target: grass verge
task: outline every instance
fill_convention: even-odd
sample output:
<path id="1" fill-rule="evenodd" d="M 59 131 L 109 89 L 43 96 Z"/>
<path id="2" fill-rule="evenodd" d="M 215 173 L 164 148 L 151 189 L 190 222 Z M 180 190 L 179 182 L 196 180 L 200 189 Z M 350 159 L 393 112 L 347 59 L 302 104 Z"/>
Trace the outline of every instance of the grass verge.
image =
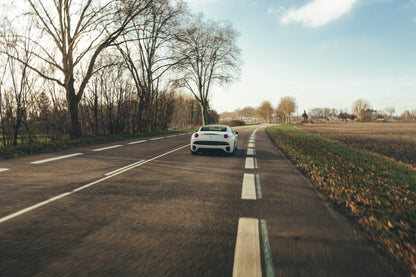
<path id="1" fill-rule="evenodd" d="M 111 135 L 100 137 L 80 139 L 80 140 L 45 141 L 40 141 L 29 144 L 19 144 L 15 146 L 0 146 L 0 160 L 8 159 L 23 156 L 34 154 L 44 153 L 51 152 L 73 148 L 104 143 L 108 143 L 112 142 L 125 140 L 130 139 L 146 137 L 158 135 L 164 135 L 174 133 L 188 132 L 193 130 L 186 130 L 182 131 L 160 131 L 148 133 L 123 134 L 117 135 Z"/>
<path id="2" fill-rule="evenodd" d="M 336 142 L 328 140 L 320 136 L 304 132 L 290 125 L 282 125 L 266 128 L 269 136 L 275 144 L 294 164 L 299 170 L 309 177 L 318 190 L 326 196 L 345 214 L 351 218 L 363 232 L 371 243 L 388 256 L 403 270 L 411 276 L 416 276 L 416 171 L 400 164 Z"/>

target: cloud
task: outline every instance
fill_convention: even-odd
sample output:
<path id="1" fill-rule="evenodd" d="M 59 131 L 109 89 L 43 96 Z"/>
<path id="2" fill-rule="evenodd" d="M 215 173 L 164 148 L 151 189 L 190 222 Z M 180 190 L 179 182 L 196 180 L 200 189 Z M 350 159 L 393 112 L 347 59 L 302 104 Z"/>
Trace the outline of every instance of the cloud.
<path id="1" fill-rule="evenodd" d="M 299 8 L 291 9 L 287 10 L 281 19 L 282 24 L 288 24 L 294 22 L 298 22 L 303 24 L 309 27 L 315 28 L 323 26 L 341 17 L 347 13 L 351 10 L 353 6 L 358 0 L 311 0 L 313 1 Z"/>

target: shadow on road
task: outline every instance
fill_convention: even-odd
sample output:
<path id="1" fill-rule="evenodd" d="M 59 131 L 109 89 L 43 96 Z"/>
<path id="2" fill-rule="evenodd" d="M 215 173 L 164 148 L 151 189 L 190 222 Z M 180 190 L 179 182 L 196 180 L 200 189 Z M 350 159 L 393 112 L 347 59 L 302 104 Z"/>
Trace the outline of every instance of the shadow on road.
<path id="1" fill-rule="evenodd" d="M 234 154 L 230 154 L 223 151 L 224 150 L 216 149 L 202 149 L 204 150 L 200 150 L 194 155 L 208 156 L 208 157 L 210 156 L 230 158 L 235 157 L 241 157 L 244 153 L 244 151 L 242 150 L 238 150 L 238 148 Z"/>

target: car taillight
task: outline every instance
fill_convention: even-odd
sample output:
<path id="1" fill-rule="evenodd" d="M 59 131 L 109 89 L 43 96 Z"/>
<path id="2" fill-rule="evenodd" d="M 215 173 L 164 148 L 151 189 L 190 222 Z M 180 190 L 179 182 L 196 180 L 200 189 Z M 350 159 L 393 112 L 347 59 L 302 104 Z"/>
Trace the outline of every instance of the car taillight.
<path id="1" fill-rule="evenodd" d="M 200 137 L 198 136 L 200 135 L 196 133 L 194 136 L 196 138 Z"/>
<path id="2" fill-rule="evenodd" d="M 228 137 L 227 133 L 226 135 L 225 133 L 224 138 L 227 139 Z"/>

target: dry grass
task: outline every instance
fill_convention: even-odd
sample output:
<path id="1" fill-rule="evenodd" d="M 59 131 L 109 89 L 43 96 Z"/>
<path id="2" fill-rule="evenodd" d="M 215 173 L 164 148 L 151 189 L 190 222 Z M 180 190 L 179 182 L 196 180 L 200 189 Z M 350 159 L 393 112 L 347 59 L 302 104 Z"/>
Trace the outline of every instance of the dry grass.
<path id="1" fill-rule="evenodd" d="M 384 156 L 409 165 L 416 169 L 416 123 L 349 123 L 345 124 L 323 124 L 303 125 L 299 128 L 310 133 L 321 135 L 329 139 L 337 141 L 349 146 L 380 155 Z"/>

